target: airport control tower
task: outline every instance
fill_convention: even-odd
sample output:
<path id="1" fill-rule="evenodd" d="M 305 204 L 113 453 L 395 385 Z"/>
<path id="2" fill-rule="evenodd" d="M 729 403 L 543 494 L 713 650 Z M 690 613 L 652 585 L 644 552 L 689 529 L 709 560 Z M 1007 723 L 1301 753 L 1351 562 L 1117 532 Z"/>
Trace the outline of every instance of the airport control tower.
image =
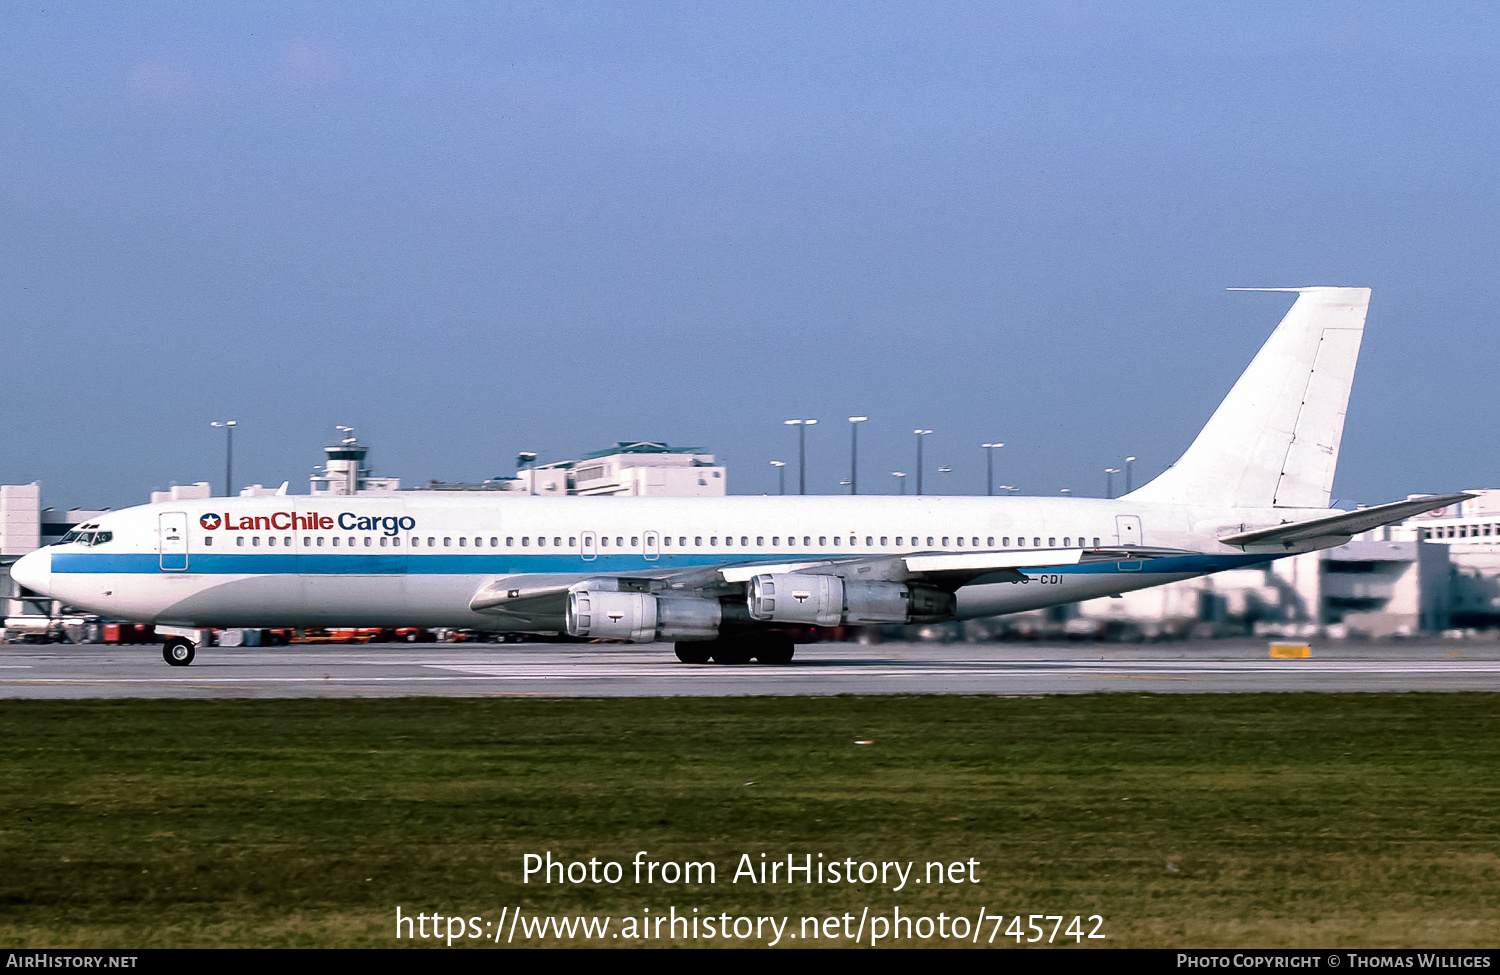
<path id="1" fill-rule="evenodd" d="M 400 489 L 399 477 L 374 477 L 364 463 L 369 447 L 359 443 L 351 426 L 337 426 L 338 430 L 345 434 L 339 443 L 325 447 L 326 461 L 322 468 L 316 469 L 310 480 L 311 493 L 315 496 L 389 495 Z"/>

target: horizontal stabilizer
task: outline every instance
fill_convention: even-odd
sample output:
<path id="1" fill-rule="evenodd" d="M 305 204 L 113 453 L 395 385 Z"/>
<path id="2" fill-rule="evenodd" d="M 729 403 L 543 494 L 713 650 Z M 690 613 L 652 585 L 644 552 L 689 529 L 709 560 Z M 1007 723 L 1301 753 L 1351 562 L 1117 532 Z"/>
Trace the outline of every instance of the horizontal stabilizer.
<path id="1" fill-rule="evenodd" d="M 1463 493 L 1453 495 L 1433 496 L 1390 503 L 1348 512 L 1336 512 L 1309 521 L 1291 522 L 1272 527 L 1242 532 L 1220 538 L 1221 543 L 1237 546 L 1259 545 L 1279 543 L 1289 547 L 1297 543 L 1317 538 L 1348 536 L 1402 520 L 1421 513 L 1466 500 L 1474 495 Z"/>

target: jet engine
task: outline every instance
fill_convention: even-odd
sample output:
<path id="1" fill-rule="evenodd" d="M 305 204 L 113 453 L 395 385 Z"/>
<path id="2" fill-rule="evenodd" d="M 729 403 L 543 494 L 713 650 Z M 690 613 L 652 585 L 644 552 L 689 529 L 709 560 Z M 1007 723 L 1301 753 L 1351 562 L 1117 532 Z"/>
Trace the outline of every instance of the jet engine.
<path id="1" fill-rule="evenodd" d="M 566 631 L 572 636 L 640 642 L 709 640 L 718 637 L 723 611 L 717 599 L 687 596 L 659 596 L 647 593 L 607 591 L 584 589 L 569 592 L 565 618 Z"/>
<path id="2" fill-rule="evenodd" d="M 752 578 L 748 587 L 747 602 L 750 616 L 758 621 L 818 625 L 900 623 L 950 617 L 955 609 L 953 595 L 942 591 L 898 583 L 846 580 L 838 576 L 792 573 L 759 575 Z"/>

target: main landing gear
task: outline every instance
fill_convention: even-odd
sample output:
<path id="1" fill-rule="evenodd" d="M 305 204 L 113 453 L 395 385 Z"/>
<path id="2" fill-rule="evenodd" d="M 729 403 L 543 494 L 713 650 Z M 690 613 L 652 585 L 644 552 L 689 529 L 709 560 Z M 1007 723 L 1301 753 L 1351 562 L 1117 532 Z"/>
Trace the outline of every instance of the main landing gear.
<path id="1" fill-rule="evenodd" d="M 776 633 L 751 636 L 725 637 L 708 641 L 676 642 L 675 653 L 679 660 L 685 663 L 706 663 L 711 660 L 716 663 L 738 665 L 749 663 L 752 659 L 764 664 L 785 665 L 792 661 L 795 648 L 794 640 L 789 636 Z"/>
<path id="2" fill-rule="evenodd" d="M 174 666 L 187 666 L 193 661 L 195 654 L 195 646 L 192 641 L 181 637 L 169 637 L 163 645 L 163 657 L 168 664 Z"/>

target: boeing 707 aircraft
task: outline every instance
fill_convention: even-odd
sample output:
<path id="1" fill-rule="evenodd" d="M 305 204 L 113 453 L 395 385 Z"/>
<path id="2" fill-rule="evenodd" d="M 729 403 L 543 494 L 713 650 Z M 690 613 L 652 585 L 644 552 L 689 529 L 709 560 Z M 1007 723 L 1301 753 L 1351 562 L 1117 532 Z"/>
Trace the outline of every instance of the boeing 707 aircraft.
<path id="1" fill-rule="evenodd" d="M 1291 309 L 1183 456 L 1159 477 L 1120 499 L 947 497 L 554 498 L 414 492 L 383 498 L 225 498 L 152 504 L 103 515 L 14 563 L 11 576 L 28 588 L 105 618 L 155 624 L 168 664 L 190 664 L 199 629 L 238 627 L 418 626 L 547 633 L 630 642 L 674 642 L 679 660 L 691 663 L 788 663 L 793 656 L 792 632 L 806 627 L 951 621 L 1004 614 L 1121 593 L 1343 544 L 1354 534 L 1461 500 L 1468 495 L 1432 496 L 1345 512 L 1329 509 L 1330 493 L 1370 292 L 1363 288 L 1296 288 Z"/>

